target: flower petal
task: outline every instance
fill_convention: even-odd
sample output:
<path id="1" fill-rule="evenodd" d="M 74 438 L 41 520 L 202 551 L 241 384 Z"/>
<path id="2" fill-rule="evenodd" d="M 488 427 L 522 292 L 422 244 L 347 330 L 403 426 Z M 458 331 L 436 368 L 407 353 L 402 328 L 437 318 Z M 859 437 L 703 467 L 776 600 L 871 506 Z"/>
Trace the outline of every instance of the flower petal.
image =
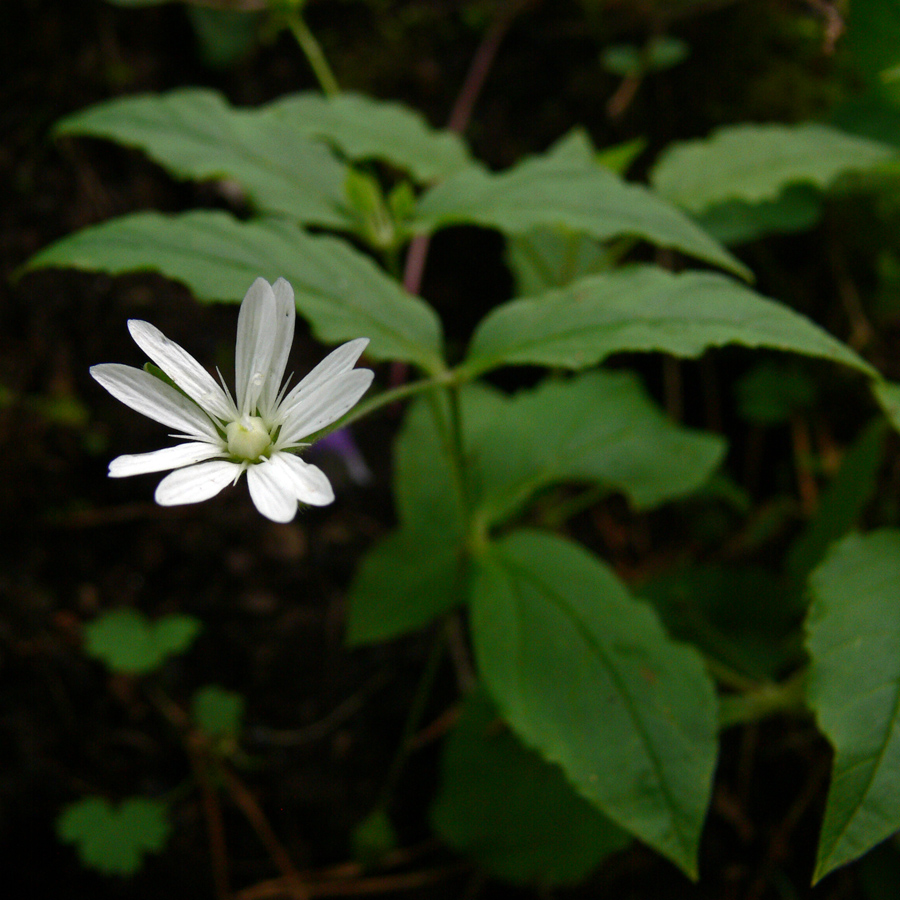
<path id="1" fill-rule="evenodd" d="M 327 356 L 287 394 L 282 403 L 279 412 L 296 405 L 304 397 L 344 372 L 351 370 L 369 342 L 369 338 L 359 338 L 341 345 Z"/>
<path id="2" fill-rule="evenodd" d="M 169 339 L 158 329 L 149 323 L 139 320 L 129 320 L 128 327 L 134 340 L 153 362 L 157 365 L 191 398 L 205 410 L 221 419 L 233 419 L 237 412 L 233 403 L 213 377 L 183 348 Z"/>
<path id="3" fill-rule="evenodd" d="M 296 514 L 298 507 L 298 500 L 290 471 L 275 463 L 271 458 L 261 463 L 249 467 L 247 473 L 248 486 L 252 500 L 260 513 L 271 520 L 280 523 L 290 522 Z"/>
<path id="4" fill-rule="evenodd" d="M 110 394 L 136 411 L 162 424 L 175 428 L 189 436 L 205 440 L 217 440 L 217 432 L 208 415 L 195 403 L 187 398 L 177 390 L 146 371 L 121 364 L 110 363 L 91 366 L 90 373 Z"/>
<path id="5" fill-rule="evenodd" d="M 240 464 L 227 460 L 213 460 L 173 471 L 160 482 L 155 493 L 155 499 L 158 504 L 165 506 L 189 504 L 200 502 L 216 495 L 229 484 L 234 482 L 241 472 Z"/>
<path id="6" fill-rule="evenodd" d="M 336 421 L 355 405 L 371 384 L 374 374 L 370 369 L 352 369 L 327 382 L 321 384 L 318 389 L 301 397 L 289 408 L 283 412 L 284 421 L 276 445 L 280 449 L 296 444 L 303 438 L 314 433 Z"/>
<path id="7" fill-rule="evenodd" d="M 271 360 L 269 368 L 259 400 L 259 404 L 263 417 L 269 419 L 274 412 L 274 408 L 282 382 L 295 331 L 296 310 L 293 290 L 288 282 L 283 278 L 279 278 L 272 286 L 275 302 L 275 328 Z"/>
<path id="8" fill-rule="evenodd" d="M 276 299 L 271 286 L 263 278 L 257 278 L 247 292 L 240 308 L 237 331 L 235 368 L 236 374 L 236 401 L 241 415 L 252 414 L 256 408 L 270 368 L 277 330 L 276 315 Z"/>
<path id="9" fill-rule="evenodd" d="M 119 456 L 109 464 L 109 476 L 118 478 L 177 469 L 223 455 L 224 451 L 221 447 L 210 443 L 190 442 L 146 453 Z"/>
<path id="10" fill-rule="evenodd" d="M 269 460 L 269 465 L 285 473 L 290 479 L 296 499 L 305 504 L 316 506 L 324 506 L 334 502 L 334 493 L 330 482 L 325 474 L 316 466 L 305 462 L 297 456 L 289 453 L 275 452 Z"/>

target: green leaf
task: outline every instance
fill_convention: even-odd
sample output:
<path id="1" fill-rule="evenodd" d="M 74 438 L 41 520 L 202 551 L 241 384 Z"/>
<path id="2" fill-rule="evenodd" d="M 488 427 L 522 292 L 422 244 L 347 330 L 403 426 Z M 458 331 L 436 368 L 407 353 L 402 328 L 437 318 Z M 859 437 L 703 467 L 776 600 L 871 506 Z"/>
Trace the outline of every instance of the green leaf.
<path id="1" fill-rule="evenodd" d="M 622 77 L 636 77 L 642 72 L 642 58 L 640 49 L 634 44 L 614 44 L 603 48 L 600 57 L 600 63 L 607 72 Z"/>
<path id="2" fill-rule="evenodd" d="M 615 258 L 608 248 L 598 241 L 585 235 L 560 229 L 542 228 L 524 235 L 511 237 L 507 242 L 506 259 L 516 281 L 516 296 L 541 293 L 552 288 L 563 287 L 581 277 L 606 271 L 611 268 Z"/>
<path id="3" fill-rule="evenodd" d="M 851 133 L 895 147 L 900 147 L 900 99 L 896 82 L 887 85 L 880 81 L 874 83 L 864 92 L 850 97 L 831 110 L 831 118 L 835 125 Z M 896 165 L 888 168 L 888 173 L 896 169 Z"/>
<path id="4" fill-rule="evenodd" d="M 746 277 L 750 274 L 744 266 L 682 213 L 644 186 L 627 183 L 607 169 L 570 151 L 569 142 L 563 141 L 545 155 L 528 159 L 501 174 L 492 174 L 475 165 L 470 166 L 426 192 L 421 199 L 413 229 L 433 231 L 454 224 L 473 224 L 497 229 L 508 235 L 523 235 L 540 228 L 562 228 L 604 241 L 620 237 L 644 239 L 659 246 L 673 248 Z"/>
<path id="5" fill-rule="evenodd" d="M 397 849 L 399 842 L 388 813 L 383 808 L 376 808 L 365 819 L 356 826 L 352 833 L 351 838 L 354 859 L 364 867 L 369 868 L 378 866 L 390 852 Z"/>
<path id="6" fill-rule="evenodd" d="M 811 185 L 798 184 L 787 187 L 776 199 L 754 203 L 737 200 L 730 200 L 711 207 L 695 215 L 697 222 L 716 239 L 729 246 L 742 244 L 772 234 L 784 234 L 805 231 L 815 226 L 821 217 L 823 205 L 822 195 Z"/>
<path id="7" fill-rule="evenodd" d="M 869 170 L 896 158 L 898 151 L 888 146 L 851 135 L 826 125 L 807 123 L 793 125 L 771 124 L 740 124 L 719 129 L 708 138 L 672 144 L 663 152 L 651 173 L 651 183 L 660 194 L 682 208 L 694 213 L 701 213 L 717 205 L 736 200 L 754 204 L 777 199 L 786 187 L 803 183 L 825 190 L 844 174 Z"/>
<path id="8" fill-rule="evenodd" d="M 202 628 L 200 621 L 187 615 L 171 614 L 152 622 L 140 611 L 129 608 L 122 608 L 104 614 L 84 627 L 85 650 L 89 655 L 102 661 L 112 670 L 132 675 L 145 674 L 159 667 L 168 656 L 180 653 L 187 649 Z"/>
<path id="9" fill-rule="evenodd" d="M 649 508 L 693 491 L 708 479 L 724 455 L 724 442 L 718 437 L 678 426 L 664 416 L 646 394 L 636 377 L 626 372 L 589 372 L 571 379 L 553 380 L 511 397 L 482 384 L 465 384 L 458 395 L 470 501 L 483 526 L 498 525 L 519 511 L 536 492 L 561 481 L 599 484 L 626 494 L 637 509 Z M 374 563 L 372 591 L 381 590 L 402 553 L 415 547 L 416 542 L 445 544 L 443 554 L 436 547 L 414 554 L 433 563 L 419 563 L 420 571 L 410 570 L 412 588 L 417 578 L 440 578 L 461 551 L 465 530 L 456 497 L 448 448 L 436 423 L 431 405 L 421 400 L 411 407 L 395 448 L 395 486 L 397 510 L 407 535 L 394 537 Z"/>
<path id="10" fill-rule="evenodd" d="M 647 140 L 643 138 L 636 138 L 619 144 L 608 146 L 597 152 L 594 158 L 599 165 L 609 169 L 616 174 L 623 175 L 627 171 L 638 156 L 643 153 L 647 146 Z"/>
<path id="11" fill-rule="evenodd" d="M 816 389 L 815 383 L 809 374 L 797 366 L 795 361 L 770 360 L 755 365 L 737 382 L 736 391 L 740 413 L 747 420 L 755 424 L 774 425 L 788 421 L 793 413 L 810 406 L 815 399 Z"/>
<path id="12" fill-rule="evenodd" d="M 803 581 L 816 564 L 824 557 L 829 545 L 848 532 L 856 525 L 865 506 L 875 491 L 884 450 L 885 424 L 882 420 L 875 420 L 867 427 L 848 450 L 835 477 L 820 494 L 818 507 L 812 519 L 790 548 L 786 561 L 787 571 L 798 581 Z"/>
<path id="13" fill-rule="evenodd" d="M 708 656 L 755 680 L 776 682 L 788 666 L 796 664 L 798 652 L 797 622 L 803 612 L 790 585 L 771 571 L 762 568 L 735 564 L 685 563 L 641 585 L 640 595 L 652 602 L 666 628 L 674 638 L 691 644 Z"/>
<path id="14" fill-rule="evenodd" d="M 601 64 L 608 72 L 625 77 L 638 77 L 646 73 L 665 70 L 673 67 L 684 60 L 690 52 L 687 44 L 678 38 L 662 35 L 650 39 L 642 49 L 630 44 L 621 44 L 611 45 L 603 49 L 600 58 Z"/>
<path id="15" fill-rule="evenodd" d="M 433 824 L 441 839 L 458 851 L 470 854 L 493 875 L 515 883 L 548 886 L 571 884 L 584 879 L 609 853 L 622 849 L 630 839 L 570 787 L 558 766 L 545 762 L 539 755 L 525 747 L 506 726 L 486 696 L 480 690 L 467 697 L 461 714 L 443 749 L 440 789 L 430 812 Z"/>
<path id="16" fill-rule="evenodd" d="M 900 652 L 900 530 L 881 530 L 865 536 L 852 535 L 842 540 L 813 572 L 810 581 L 813 599 L 807 625 L 807 646 L 811 659 L 807 697 L 820 727 L 835 749 L 832 778 L 819 845 L 814 880 L 819 880 L 834 869 L 856 859 L 900 828 Z"/>
<path id="17" fill-rule="evenodd" d="M 394 489 L 397 512 L 401 524 L 414 532 L 443 533 L 448 544 L 461 541 L 465 532 L 457 491 L 452 478 L 452 460 L 449 440 L 437 423 L 434 413 L 439 412 L 446 423 L 450 414 L 442 398 L 422 398 L 410 405 L 394 446 Z"/>
<path id="18" fill-rule="evenodd" d="M 851 349 L 807 319 L 783 305 L 762 296 L 734 280 L 715 273 L 699 272 L 670 273 L 657 267 L 637 266 L 607 274 L 583 278 L 564 288 L 535 297 L 516 300 L 496 308 L 477 326 L 463 369 L 467 375 L 479 374 L 504 365 L 533 364 L 577 369 L 592 366 L 616 352 L 657 351 L 684 357 L 697 357 L 710 347 L 732 344 L 775 349 L 828 359 L 851 367 L 870 376 L 877 373 Z"/>
<path id="19" fill-rule="evenodd" d="M 900 8 L 894 0 L 866 0 L 866 2 L 853 4 L 848 13 L 847 41 L 851 49 L 853 65 L 870 81 L 877 84 L 883 81 L 885 74 L 895 70 L 900 62 Z"/>
<path id="20" fill-rule="evenodd" d="M 231 179 L 240 184 L 257 210 L 286 214 L 301 223 L 338 228 L 352 228 L 353 223 L 343 208 L 347 168 L 323 144 L 307 139 L 267 109 L 239 109 L 231 107 L 219 93 L 203 88 L 185 88 L 161 95 L 141 95 L 107 101 L 71 115 L 57 124 L 56 133 L 104 138 L 140 149 L 177 178 L 193 180 Z"/>
<path id="21" fill-rule="evenodd" d="M 197 690 L 192 697 L 191 706 L 191 717 L 193 724 L 208 736 L 214 739 L 227 738 L 235 738 L 240 734 L 245 706 L 245 700 L 243 695 L 226 689 L 218 685 L 207 685 Z"/>
<path id="22" fill-rule="evenodd" d="M 645 66 L 648 71 L 662 71 L 673 67 L 687 58 L 690 53 L 690 46 L 677 37 L 666 35 L 661 35 L 649 40 L 644 51 L 646 61 Z"/>
<path id="23" fill-rule="evenodd" d="M 225 69 L 235 65 L 248 55 L 253 47 L 257 45 L 262 16 L 259 11 L 248 11 L 224 8 L 218 9 L 189 4 L 185 10 L 192 27 L 197 44 L 198 54 L 205 65 L 212 68 Z"/>
<path id="24" fill-rule="evenodd" d="M 548 760 L 559 764 L 577 791 L 617 824 L 647 843 L 695 878 L 700 835 L 709 800 L 716 755 L 716 702 L 713 686 L 697 653 L 668 639 L 650 607 L 634 599 L 606 566 L 581 548 L 553 535 L 519 531 L 486 550 L 477 560 L 470 617 L 475 653 L 480 673 L 501 714 L 521 739 Z"/>
<path id="25" fill-rule="evenodd" d="M 455 133 L 431 128 L 421 115 L 398 103 L 382 101 L 349 92 L 343 92 L 335 97 L 326 97 L 316 93 L 293 94 L 274 101 L 264 108 L 296 133 L 330 142 L 351 160 L 381 160 L 408 172 L 419 182 L 428 182 L 451 174 L 465 167 L 469 160 L 468 150 L 462 139 Z"/>
<path id="26" fill-rule="evenodd" d="M 871 385 L 873 394 L 890 424 L 895 430 L 900 431 L 900 384 L 890 382 L 877 378 Z"/>
<path id="27" fill-rule="evenodd" d="M 410 530 L 402 528 L 391 534 L 369 551 L 358 568 L 348 596 L 347 643 L 354 646 L 382 641 L 423 627 L 461 601 L 463 597 L 461 549 L 444 530 Z"/>
<path id="28" fill-rule="evenodd" d="M 569 481 L 600 484 L 624 492 L 638 509 L 650 508 L 694 490 L 705 482 L 724 456 L 725 444 L 720 437 L 685 429 L 668 420 L 649 398 L 636 377 L 628 372 L 594 372 L 563 380 L 549 380 L 533 390 L 508 398 L 498 395 L 491 401 L 491 409 L 478 413 L 478 421 L 472 421 L 472 406 L 484 391 L 463 393 L 463 417 L 466 449 L 472 471 L 474 506 L 488 524 L 499 524 L 520 509 L 534 493 L 554 483 Z"/>
<path id="29" fill-rule="evenodd" d="M 84 798 L 64 808 L 56 823 L 57 831 L 61 840 L 75 845 L 82 863 L 106 875 L 132 875 L 142 867 L 144 854 L 161 851 L 167 841 L 171 828 L 166 805 L 162 802 L 139 797 L 129 798 L 115 808 L 103 797 L 93 796 Z"/>
<path id="30" fill-rule="evenodd" d="M 441 367 L 441 335 L 439 318 L 426 303 L 408 294 L 368 258 L 341 239 L 325 235 L 310 235 L 284 219 L 266 218 L 244 223 L 221 211 L 195 211 L 172 217 L 149 211 L 127 215 L 78 232 L 41 251 L 26 264 L 28 270 L 46 267 L 70 267 L 113 274 L 137 271 L 154 271 L 185 284 L 200 301 L 239 301 L 257 276 L 271 281 L 284 276 L 293 287 L 299 312 L 309 320 L 317 338 L 329 344 L 364 336 L 371 340 L 366 354 L 375 359 L 405 360 L 429 370 Z"/>
<path id="31" fill-rule="evenodd" d="M 451 608 L 462 599 L 465 527 L 452 474 L 449 445 L 435 419 L 436 411 L 446 419 L 450 414 L 442 399 L 436 396 L 431 400 L 422 398 L 410 405 L 394 446 L 394 495 L 400 527 L 372 549 L 361 564 L 351 587 L 347 637 L 349 644 L 364 644 L 386 639 L 422 627 Z"/>

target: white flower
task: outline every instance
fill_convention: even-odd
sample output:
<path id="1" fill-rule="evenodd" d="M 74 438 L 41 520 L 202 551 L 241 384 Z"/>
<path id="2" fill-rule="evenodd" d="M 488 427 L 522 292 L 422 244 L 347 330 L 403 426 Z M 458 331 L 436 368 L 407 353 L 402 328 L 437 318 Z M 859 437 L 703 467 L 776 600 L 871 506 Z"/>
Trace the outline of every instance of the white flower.
<path id="1" fill-rule="evenodd" d="M 320 468 L 302 461 L 294 452 L 306 446 L 301 440 L 330 425 L 352 408 L 372 383 L 372 371 L 352 368 L 368 343 L 366 338 L 350 341 L 332 352 L 289 392 L 282 382 L 294 332 L 295 312 L 293 289 L 283 278 L 270 285 L 259 277 L 247 292 L 239 312 L 236 347 L 236 393 L 234 398 L 189 354 L 146 321 L 130 320 L 127 325 L 136 343 L 180 390 L 143 370 L 115 363 L 92 366 L 91 375 L 114 397 L 149 418 L 175 429 L 183 443 L 157 451 L 117 457 L 108 467 L 111 478 L 173 470 L 157 485 L 155 501 L 164 506 L 194 503 L 211 498 L 246 471 L 250 495 L 259 512 L 275 522 L 291 522 L 300 503 L 319 506 L 331 503 L 335 497 L 330 483 Z"/>

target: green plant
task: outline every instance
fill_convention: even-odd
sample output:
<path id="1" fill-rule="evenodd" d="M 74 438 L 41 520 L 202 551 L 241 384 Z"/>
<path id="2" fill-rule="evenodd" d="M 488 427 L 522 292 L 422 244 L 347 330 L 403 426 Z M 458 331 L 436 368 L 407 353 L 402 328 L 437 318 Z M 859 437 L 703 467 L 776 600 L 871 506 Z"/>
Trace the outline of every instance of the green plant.
<path id="1" fill-rule="evenodd" d="M 614 354 L 657 353 L 688 360 L 729 344 L 831 362 L 900 427 L 900 386 L 890 384 L 858 352 L 791 308 L 752 289 L 749 268 L 725 247 L 778 231 L 810 227 L 828 193 L 844 188 L 846 178 L 897 163 L 895 148 L 821 124 L 740 126 L 665 152 L 651 172 L 651 187 L 627 181 L 604 164 L 582 130 L 496 174 L 476 162 L 457 133 L 433 129 L 406 107 L 333 91 L 330 75 L 319 74 L 330 96 L 297 93 L 256 109 L 237 109 L 213 91 L 190 89 L 108 102 L 63 120 L 57 134 L 101 137 L 139 148 L 178 178 L 236 182 L 242 195 L 235 211 L 194 210 L 173 217 L 142 211 L 86 229 L 37 254 L 27 267 L 68 266 L 113 274 L 148 269 L 184 283 L 199 301 L 238 301 L 255 278 L 286 278 L 315 336 L 327 344 L 367 337 L 369 359 L 404 364 L 416 375 L 369 398 L 343 420 L 347 424 L 399 400 L 412 399 L 395 442 L 393 484 L 398 527 L 366 555 L 350 588 L 349 641 L 358 645 L 389 639 L 466 610 L 478 690 L 465 697 L 459 725 L 449 738 L 433 823 L 446 840 L 506 879 L 560 883 L 577 879 L 632 835 L 696 878 L 699 841 L 710 801 L 720 728 L 772 714 L 814 714 L 837 754 L 814 878 L 858 857 L 900 827 L 897 685 L 900 681 L 898 531 L 846 536 L 871 490 L 881 444 L 872 437 L 841 473 L 851 499 L 822 505 L 816 522 L 793 546 L 786 580 L 772 582 L 778 597 L 804 617 L 809 665 L 760 628 L 761 651 L 711 615 L 702 628 L 674 627 L 591 549 L 560 530 L 573 513 L 616 491 L 641 512 L 710 494 L 727 445 L 721 436 L 673 422 L 660 411 L 634 372 L 599 367 Z M 461 354 L 446 346 L 438 313 L 417 293 L 425 239 L 462 224 L 497 230 L 508 242 L 508 260 L 522 293 L 487 311 Z M 779 404 L 759 405 L 760 389 L 745 381 L 744 415 L 764 424 L 789 420 L 814 393 L 800 375 L 787 385 L 783 367 L 775 375 L 786 391 Z M 471 816 L 472 797 L 489 798 L 501 783 L 484 776 L 495 768 L 507 779 L 502 796 L 515 798 L 514 815 Z M 357 836 L 368 852 L 391 845 L 387 796 Z M 702 263 L 708 270 L 635 263 L 629 255 L 639 242 Z M 537 385 L 509 394 L 487 377 L 516 365 L 542 369 Z M 561 811 L 574 836 L 564 853 L 545 848 L 546 809 Z M 712 569 L 686 575 L 721 598 L 729 589 Z M 449 627 L 437 628 L 434 660 L 443 650 Z"/>

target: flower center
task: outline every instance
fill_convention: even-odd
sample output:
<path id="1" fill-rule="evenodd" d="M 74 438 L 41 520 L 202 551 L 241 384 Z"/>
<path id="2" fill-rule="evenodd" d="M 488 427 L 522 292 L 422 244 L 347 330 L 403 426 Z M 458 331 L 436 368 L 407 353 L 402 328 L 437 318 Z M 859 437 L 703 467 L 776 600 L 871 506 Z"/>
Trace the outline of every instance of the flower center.
<path id="1" fill-rule="evenodd" d="M 271 445 L 271 437 L 261 418 L 256 416 L 243 416 L 241 419 L 228 423 L 225 428 L 228 452 L 235 457 L 250 462 L 256 462 Z"/>

